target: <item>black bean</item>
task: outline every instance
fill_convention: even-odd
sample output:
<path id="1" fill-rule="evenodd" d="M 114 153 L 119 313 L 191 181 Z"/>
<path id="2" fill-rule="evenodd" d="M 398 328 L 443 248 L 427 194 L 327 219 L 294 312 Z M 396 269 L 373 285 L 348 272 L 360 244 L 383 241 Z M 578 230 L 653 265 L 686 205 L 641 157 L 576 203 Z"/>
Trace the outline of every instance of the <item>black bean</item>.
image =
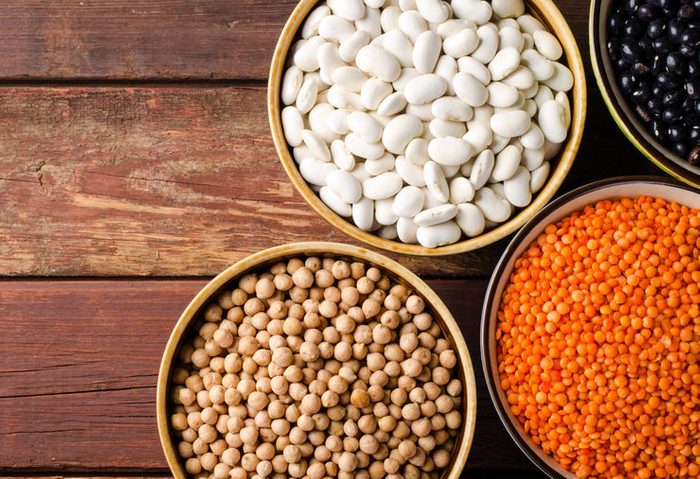
<path id="1" fill-rule="evenodd" d="M 618 60 L 620 58 L 621 42 L 619 38 L 613 36 L 608 42 L 607 46 L 608 54 L 611 60 L 614 61 Z"/>
<path id="2" fill-rule="evenodd" d="M 632 14 L 635 13 L 638 8 L 639 4 L 641 3 L 640 0 L 625 0 L 624 5 L 625 10 L 628 14 Z"/>
<path id="3" fill-rule="evenodd" d="M 618 13 L 613 13 L 608 20 L 608 29 L 609 35 L 618 35 L 622 33 L 624 26 L 625 21 L 622 15 Z"/>
<path id="4" fill-rule="evenodd" d="M 662 100 L 657 97 L 651 97 L 647 102 L 647 109 L 655 116 L 659 116 L 662 111 L 664 106 Z"/>
<path id="5" fill-rule="evenodd" d="M 628 38 L 621 41 L 621 57 L 626 61 L 633 64 L 638 62 L 643 59 L 644 51 L 634 39 Z"/>
<path id="6" fill-rule="evenodd" d="M 663 110 L 661 116 L 662 121 L 668 124 L 684 119 L 684 116 L 680 108 L 674 107 L 668 107 Z"/>
<path id="7" fill-rule="evenodd" d="M 680 88 L 682 84 L 677 76 L 671 73 L 663 72 L 657 76 L 657 81 L 661 87 L 667 90 L 671 90 Z"/>
<path id="8" fill-rule="evenodd" d="M 659 7 L 665 9 L 670 9 L 677 8 L 677 4 L 678 4 L 677 0 L 658 0 L 658 3 L 657 1 Z"/>
<path id="9" fill-rule="evenodd" d="M 624 60 L 624 59 L 621 58 L 614 62 L 613 63 L 613 67 L 614 67 L 616 71 L 621 72 L 629 69 L 629 63 Z"/>
<path id="10" fill-rule="evenodd" d="M 631 69 L 630 69 L 633 74 L 639 77 L 645 77 L 649 76 L 652 72 L 650 68 L 646 64 L 639 62 L 632 65 Z"/>
<path id="11" fill-rule="evenodd" d="M 685 58 L 691 59 L 695 57 L 695 54 L 698 49 L 695 47 L 688 44 L 681 44 L 678 49 L 678 53 Z"/>
<path id="12" fill-rule="evenodd" d="M 646 30 L 646 25 L 642 21 L 635 18 L 629 18 L 625 23 L 623 31 L 625 36 L 631 37 L 636 39 L 640 39 L 644 34 Z"/>
<path id="13" fill-rule="evenodd" d="M 666 57 L 666 67 L 669 72 L 678 75 L 683 75 L 686 71 L 687 65 L 686 61 L 680 53 L 676 52 L 670 52 Z"/>
<path id="14" fill-rule="evenodd" d="M 687 145 L 683 142 L 673 143 L 673 148 L 672 148 L 675 152 L 677 154 L 682 157 L 687 157 L 689 152 L 689 149 Z"/>
<path id="15" fill-rule="evenodd" d="M 651 133 L 659 142 L 665 142 L 667 129 L 661 121 L 655 120 L 651 124 Z"/>
<path id="16" fill-rule="evenodd" d="M 687 137 L 687 126 L 681 122 L 677 124 L 673 124 L 669 126 L 667 135 L 669 140 L 675 142 L 680 142 L 684 141 Z"/>
<path id="17" fill-rule="evenodd" d="M 637 83 L 635 78 L 633 74 L 629 72 L 624 72 L 620 74 L 618 81 L 620 88 L 624 96 L 629 96 L 635 88 Z"/>
<path id="18" fill-rule="evenodd" d="M 687 159 L 692 165 L 696 165 L 700 164 L 700 145 L 696 145 L 696 146 L 692 148 L 692 149 L 688 155 Z"/>
<path id="19" fill-rule="evenodd" d="M 696 28 L 689 28 L 685 30 L 682 34 L 680 38 L 682 44 L 690 46 L 696 48 L 700 47 L 700 27 Z"/>
<path id="20" fill-rule="evenodd" d="M 689 62 L 688 60 L 687 72 L 688 76 L 692 78 L 696 78 L 696 77 L 700 76 L 700 61 L 696 60 L 690 60 Z"/>
<path id="21" fill-rule="evenodd" d="M 653 5 L 647 4 L 640 5 L 637 11 L 637 17 L 643 21 L 648 22 L 654 19 L 657 15 L 657 11 Z"/>
<path id="22" fill-rule="evenodd" d="M 664 93 L 662 97 L 662 102 L 665 107 L 675 106 L 682 102 L 684 95 L 682 91 L 678 89 L 679 90 L 675 90 L 669 91 Z"/>
<path id="23" fill-rule="evenodd" d="M 641 104 L 645 103 L 649 99 L 651 95 L 651 91 L 649 87 L 642 86 L 644 87 L 639 87 L 633 91 L 631 97 L 633 101 L 637 104 Z"/>
<path id="24" fill-rule="evenodd" d="M 683 33 L 685 29 L 685 25 L 676 19 L 673 19 L 668 22 L 667 26 L 667 30 L 668 38 L 671 42 L 677 44 L 681 43 L 681 38 Z"/>
<path id="25" fill-rule="evenodd" d="M 647 28 L 647 34 L 650 38 L 655 39 L 660 37 L 665 34 L 666 28 L 666 22 L 664 18 L 659 18 L 650 22 Z"/>
<path id="26" fill-rule="evenodd" d="M 700 100 L 700 78 L 691 78 L 686 81 L 685 86 L 685 90 L 689 98 L 693 100 Z"/>
<path id="27" fill-rule="evenodd" d="M 653 40 L 653 47 L 658 53 L 663 54 L 671 52 L 673 49 L 673 45 L 670 40 L 666 37 L 661 37 Z"/>
<path id="28" fill-rule="evenodd" d="M 694 19 L 696 15 L 696 9 L 691 5 L 687 4 L 681 6 L 678 10 L 677 16 L 679 20 L 686 21 L 690 21 Z"/>

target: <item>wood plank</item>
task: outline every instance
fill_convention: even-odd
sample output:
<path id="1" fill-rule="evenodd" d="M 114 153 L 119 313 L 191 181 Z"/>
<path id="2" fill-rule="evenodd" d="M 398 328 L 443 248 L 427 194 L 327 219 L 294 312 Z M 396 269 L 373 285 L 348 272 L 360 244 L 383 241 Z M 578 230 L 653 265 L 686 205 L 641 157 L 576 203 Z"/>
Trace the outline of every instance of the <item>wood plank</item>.
<path id="1" fill-rule="evenodd" d="M 184 306 L 205 283 L 200 280 L 173 281 L 0 281 L 0 348 L 4 353 L 0 358 L 0 472 L 7 474 L 13 471 L 54 471 L 88 473 L 99 471 L 164 473 L 166 469 L 155 426 L 155 381 L 161 354 L 170 331 Z M 429 282 L 450 307 L 466 337 L 478 378 L 478 415 L 476 436 L 468 464 L 469 470 L 531 470 L 531 466 L 509 438 L 498 420 L 489 399 L 480 368 L 478 338 L 480 311 L 486 281 L 481 280 L 438 280 Z"/>
<path id="2" fill-rule="evenodd" d="M 211 276 L 256 250 L 286 242 L 323 239 L 346 242 L 350 239 L 321 220 L 293 189 L 274 152 L 266 121 L 264 87 L 212 87 L 190 88 L 171 86 L 106 88 L 105 87 L 0 88 L 0 159 L 0 275 L 23 276 Z M 598 95 L 592 95 L 589 122 L 579 157 L 562 191 L 601 178 L 625 174 L 660 173 L 627 142 L 611 120 Z M 476 252 L 444 258 L 401 257 L 399 261 L 421 274 L 433 276 L 488 276 L 507 242 L 503 241 Z"/>
<path id="3" fill-rule="evenodd" d="M 136 80 L 159 79 L 265 79 L 275 43 L 285 21 L 296 4 L 296 0 L 69 0 L 6 0 L 0 7 L 0 79 L 9 80 L 82 79 L 123 79 Z M 588 56 L 587 35 L 588 4 L 575 0 L 561 0 L 557 2 L 576 35 L 583 54 Z"/>

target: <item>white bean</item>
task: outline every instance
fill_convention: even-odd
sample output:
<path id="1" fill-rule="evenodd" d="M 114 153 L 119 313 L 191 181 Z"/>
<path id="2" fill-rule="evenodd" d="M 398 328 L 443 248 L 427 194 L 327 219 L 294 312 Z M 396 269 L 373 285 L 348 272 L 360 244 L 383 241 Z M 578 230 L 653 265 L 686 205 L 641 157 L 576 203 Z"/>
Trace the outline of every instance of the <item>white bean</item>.
<path id="1" fill-rule="evenodd" d="M 518 169 L 521 159 L 521 152 L 515 145 L 509 145 L 502 150 L 496 157 L 495 165 L 492 171 L 490 179 L 491 182 L 502 182 L 512 177 Z"/>
<path id="2" fill-rule="evenodd" d="M 568 96 L 566 93 L 559 91 L 555 96 L 555 101 L 561 105 L 564 111 L 564 124 L 567 131 L 571 124 L 572 114 Z"/>
<path id="3" fill-rule="evenodd" d="M 545 85 L 540 85 L 537 94 L 533 98 L 538 106 L 538 108 L 542 106 L 545 102 L 554 99 L 554 95 L 551 89 Z"/>
<path id="4" fill-rule="evenodd" d="M 384 130 L 382 138 L 382 141 L 387 151 L 396 154 L 403 154 L 409 142 L 413 139 L 421 135 L 423 129 L 421 121 L 415 116 L 406 114 L 398 116 L 391 120 Z"/>
<path id="5" fill-rule="evenodd" d="M 540 167 L 544 161 L 545 154 L 543 148 L 538 149 L 524 149 L 522 155 L 522 159 L 521 164 L 525 167 L 530 171 L 532 171 Z"/>
<path id="6" fill-rule="evenodd" d="M 546 139 L 553 143 L 561 143 L 566 139 L 567 133 L 565 113 L 564 109 L 561 104 L 554 100 L 549 100 L 543 104 L 540 108 L 538 116 L 538 123 Z"/>
<path id="7" fill-rule="evenodd" d="M 384 226 L 388 226 L 396 224 L 398 217 L 393 211 L 394 198 L 388 198 L 375 201 L 375 219 L 379 224 Z"/>
<path id="8" fill-rule="evenodd" d="M 524 207 L 531 203 L 532 196 L 530 189 L 530 173 L 525 167 L 519 167 L 514 175 L 503 183 L 504 193 L 507 200 L 515 207 Z"/>
<path id="9" fill-rule="evenodd" d="M 466 178 L 462 176 L 458 176 L 449 182 L 450 195 L 449 199 L 451 203 L 457 205 L 471 201 L 475 195 L 475 190 L 471 182 Z"/>
<path id="10" fill-rule="evenodd" d="M 472 52 L 471 57 L 479 61 L 484 64 L 490 63 L 496 54 L 498 47 L 498 31 L 494 24 L 481 25 L 477 30 L 477 34 L 479 38 L 479 46 Z"/>
<path id="11" fill-rule="evenodd" d="M 532 123 L 528 131 L 520 137 L 520 141 L 524 148 L 529 149 L 537 150 L 541 148 L 544 144 L 544 135 L 538 124 Z"/>
<path id="12" fill-rule="evenodd" d="M 522 91 L 537 88 L 538 85 L 531 71 L 525 67 L 521 66 L 503 80 L 504 83 L 514 87 Z M 531 96 L 535 94 L 537 90 L 532 90 Z"/>
<path id="13" fill-rule="evenodd" d="M 428 161 L 423 167 L 425 182 L 428 189 L 433 196 L 439 201 L 446 203 L 449 199 L 449 188 L 443 172 L 439 165 L 433 161 Z"/>
<path id="14" fill-rule="evenodd" d="M 497 196 L 491 188 L 487 187 L 483 187 L 476 192 L 474 200 L 474 204 L 479 207 L 486 220 L 496 223 L 501 223 L 507 220 L 511 214 L 511 204 L 506 200 Z"/>
<path id="15" fill-rule="evenodd" d="M 447 88 L 447 83 L 443 78 L 435 74 L 427 74 L 416 77 L 408 83 L 404 91 L 404 95 L 408 103 L 416 105 L 423 105 L 443 96 Z"/>
<path id="16" fill-rule="evenodd" d="M 492 131 L 504 137 L 511 138 L 521 136 L 530 128 L 531 120 L 527 112 L 520 110 L 514 110 L 512 111 L 506 111 L 495 113 L 491 118 L 490 123 Z"/>
<path id="17" fill-rule="evenodd" d="M 415 224 L 419 226 L 431 226 L 443 223 L 450 220 L 456 216 L 458 210 L 456 206 L 452 204 L 444 204 L 419 212 L 414 218 Z"/>
<path id="18" fill-rule="evenodd" d="M 519 30 L 511 26 L 500 27 L 499 34 L 499 48 L 503 49 L 509 47 L 515 48 L 519 52 L 523 52 L 524 40 L 523 36 Z"/>
<path id="19" fill-rule="evenodd" d="M 352 171 L 355 167 L 355 158 L 350 152 L 343 140 L 337 139 L 332 142 L 330 148 L 333 161 L 341 170 Z"/>
<path id="20" fill-rule="evenodd" d="M 500 153 L 505 147 L 509 145 L 511 138 L 506 136 L 502 136 L 496 133 L 492 134 L 492 142 L 490 148 L 494 154 Z"/>
<path id="21" fill-rule="evenodd" d="M 347 120 L 349 129 L 357 134 L 365 141 L 369 143 L 377 143 L 381 139 L 383 130 L 378 121 L 365 112 L 355 111 L 349 114 Z"/>
<path id="22" fill-rule="evenodd" d="M 493 135 L 489 127 L 487 126 L 472 125 L 463 137 L 463 139 L 469 143 L 474 151 L 481 151 L 487 148 L 491 144 Z"/>
<path id="23" fill-rule="evenodd" d="M 434 70 L 440 54 L 442 46 L 442 42 L 439 36 L 436 32 L 429 30 L 420 34 L 415 41 L 412 58 L 414 66 L 419 73 L 424 74 L 430 73 Z"/>
<path id="24" fill-rule="evenodd" d="M 376 110 L 384 99 L 390 95 L 393 91 L 393 90 L 390 84 L 375 78 L 370 78 L 363 86 L 360 93 L 361 100 L 364 107 L 370 110 Z"/>
<path id="25" fill-rule="evenodd" d="M 344 109 L 337 109 L 329 115 L 328 121 L 328 125 L 331 130 L 340 135 L 348 134 L 349 128 L 347 122 L 347 118 L 349 114 L 349 111 Z"/>
<path id="26" fill-rule="evenodd" d="M 347 90 L 355 93 L 359 93 L 368 78 L 360 69 L 349 66 L 342 66 L 334 70 L 331 76 L 333 83 Z"/>
<path id="27" fill-rule="evenodd" d="M 390 198 L 396 195 L 400 190 L 402 186 L 402 181 L 398 174 L 391 172 L 387 172 L 369 179 L 363 182 L 363 192 L 365 197 L 375 200 L 378 200 Z"/>
<path id="28" fill-rule="evenodd" d="M 319 103 L 308 113 L 308 122 L 311 130 L 315 132 L 327 143 L 331 143 L 339 137 L 330 127 L 329 122 L 330 115 L 336 111 L 334 107 L 327 103 Z"/>
<path id="29" fill-rule="evenodd" d="M 403 12 L 398 18 L 398 27 L 410 38 L 413 43 L 415 43 L 419 36 L 419 35 L 428 30 L 428 26 L 425 20 L 417 11 L 412 10 Z"/>
<path id="30" fill-rule="evenodd" d="M 439 119 L 438 117 L 429 122 L 429 131 L 435 138 L 456 137 L 459 139 L 466 134 L 466 126 L 464 122 L 457 122 Z"/>
<path id="31" fill-rule="evenodd" d="M 413 219 L 408 217 L 399 217 L 396 225 L 398 237 L 403 243 L 412 244 L 417 243 L 417 230 L 418 228 L 413 221 Z"/>
<path id="32" fill-rule="evenodd" d="M 562 91 L 567 92 L 573 88 L 574 81 L 572 72 L 565 66 L 555 61 L 553 64 L 555 71 L 553 76 L 543 83 L 555 91 Z"/>
<path id="33" fill-rule="evenodd" d="M 532 193 L 536 193 L 545 185 L 546 181 L 549 176 L 550 168 L 550 163 L 545 161 L 540 167 L 535 170 L 531 172 L 530 181 L 530 189 Z"/>
<path id="34" fill-rule="evenodd" d="M 517 17 L 517 21 L 520 26 L 522 31 L 531 35 L 535 32 L 541 30 L 545 30 L 544 26 L 539 20 L 528 14 Z"/>
<path id="35" fill-rule="evenodd" d="M 296 104 L 297 109 L 303 114 L 307 114 L 313 107 L 316 103 L 318 96 L 318 88 L 313 78 L 310 77 L 305 79 L 298 93 Z"/>
<path id="36" fill-rule="evenodd" d="M 453 84 L 456 95 L 463 101 L 472 107 L 479 107 L 486 103 L 488 99 L 488 92 L 485 86 L 470 73 L 460 72 L 454 77 Z"/>
<path id="37" fill-rule="evenodd" d="M 425 186 L 425 182 L 423 166 L 412 163 L 409 159 L 404 156 L 400 156 L 396 158 L 395 165 L 396 171 L 404 182 L 411 186 L 420 187 Z"/>
<path id="38" fill-rule="evenodd" d="M 440 0 L 416 0 L 416 5 L 419 13 L 430 23 L 441 23 L 448 19 L 450 15 L 450 9 Z"/>
<path id="39" fill-rule="evenodd" d="M 483 187 L 490 177 L 495 163 L 495 156 L 492 150 L 485 150 L 478 154 L 474 161 L 470 177 L 470 181 L 477 191 Z"/>
<path id="40" fill-rule="evenodd" d="M 509 75 L 516 70 L 516 69 L 520 64 L 520 55 L 518 50 L 514 47 L 506 47 L 498 52 L 493 58 L 488 65 L 488 67 L 492 80 L 497 81 L 501 80 Z"/>
<path id="41" fill-rule="evenodd" d="M 301 146 L 303 140 L 301 134 L 304 128 L 304 122 L 301 114 L 298 109 L 292 106 L 288 106 L 281 111 L 281 119 L 286 142 L 293 147 Z"/>
<path id="42" fill-rule="evenodd" d="M 458 166 L 464 164 L 473 155 L 472 146 L 462 138 L 446 137 L 444 138 L 436 138 L 430 142 L 428 150 L 430 158 L 438 164 L 446 166 Z"/>
<path id="43" fill-rule="evenodd" d="M 343 170 L 335 170 L 327 175 L 326 181 L 328 186 L 346 203 L 352 204 L 358 202 L 362 196 L 362 187 L 355 177 L 347 171 Z"/>
<path id="44" fill-rule="evenodd" d="M 412 80 L 416 78 L 420 75 L 416 69 L 411 67 L 402 69 L 399 77 L 396 81 L 392 82 L 392 85 L 397 92 L 403 92 L 407 84 Z"/>
<path id="45" fill-rule="evenodd" d="M 446 94 L 450 96 L 454 96 L 454 89 L 452 85 L 452 80 L 458 71 L 458 66 L 455 59 L 447 55 L 443 55 L 439 58 L 435 68 L 434 73 L 440 76 L 446 81 L 447 87 Z"/>
<path id="46" fill-rule="evenodd" d="M 322 201 L 332 210 L 337 214 L 344 217 L 350 217 L 352 214 L 352 209 L 351 205 L 343 201 L 339 195 L 328 186 L 325 186 L 320 188 L 319 195 Z"/>
<path id="47" fill-rule="evenodd" d="M 461 235 L 461 230 L 457 224 L 453 221 L 449 221 L 438 225 L 419 227 L 417 231 L 417 239 L 420 244 L 427 248 L 434 248 L 447 245 L 452 244 L 458 241 Z"/>
<path id="48" fill-rule="evenodd" d="M 543 56 L 538 51 L 531 49 L 525 49 L 521 55 L 521 63 L 530 70 L 532 74 L 537 81 L 545 81 L 551 78 L 555 72 L 554 64 Z"/>
<path id="49" fill-rule="evenodd" d="M 544 157 L 545 161 L 549 161 L 556 157 L 559 153 L 564 143 L 552 143 L 545 139 L 544 153 Z"/>
<path id="50" fill-rule="evenodd" d="M 406 108 L 406 113 L 416 117 L 423 122 L 427 122 L 431 121 L 434 117 L 432 113 L 432 103 L 428 103 L 421 105 L 409 104 Z M 424 129 L 423 137 L 427 138 L 430 133 L 428 129 Z"/>
<path id="51" fill-rule="evenodd" d="M 505 108 L 510 107 L 516 104 L 520 98 L 518 90 L 514 87 L 501 82 L 493 82 L 487 86 L 487 90 L 489 95 L 488 104 L 498 108 Z"/>
<path id="52" fill-rule="evenodd" d="M 425 199 L 423 191 L 421 189 L 414 186 L 406 186 L 400 190 L 394 199 L 392 209 L 395 214 L 400 217 L 408 217 L 412 218 L 418 214 L 422 210 Z"/>
<path id="53" fill-rule="evenodd" d="M 306 39 L 310 38 L 318 33 L 318 26 L 321 20 L 332 13 L 326 5 L 321 5 L 313 10 L 307 17 L 302 27 L 301 34 L 302 38 Z"/>
<path id="54" fill-rule="evenodd" d="M 383 9 L 381 13 L 380 20 L 381 28 L 384 32 L 388 32 L 394 29 L 399 28 L 399 19 L 402 12 L 400 8 L 394 4 Z"/>
<path id="55" fill-rule="evenodd" d="M 464 234 L 469 237 L 474 237 L 479 235 L 485 230 L 485 221 L 484 216 L 480 208 L 471 203 L 458 204 L 458 212 L 456 217 L 456 221 Z"/>
<path id="56" fill-rule="evenodd" d="M 368 160 L 364 163 L 365 169 L 370 176 L 377 176 L 390 171 L 394 169 L 396 160 L 394 156 L 389 153 L 385 153 L 379 159 Z"/>
<path id="57" fill-rule="evenodd" d="M 370 37 L 368 33 L 364 31 L 358 30 L 349 37 L 343 40 L 338 47 L 338 53 L 341 60 L 347 63 L 353 62 L 355 59 L 357 54 L 361 48 L 368 45 L 370 41 Z"/>
<path id="58" fill-rule="evenodd" d="M 476 31 L 468 28 L 466 28 L 446 38 L 443 43 L 443 49 L 446 54 L 453 58 L 458 59 L 470 54 L 478 47 L 479 41 Z"/>
<path id="59" fill-rule="evenodd" d="M 386 33 L 384 37 L 383 45 L 386 50 L 397 58 L 402 67 L 413 67 L 413 62 L 412 58 L 413 52 L 413 45 L 407 35 L 397 28 Z"/>
<path id="60" fill-rule="evenodd" d="M 345 66 L 345 64 L 339 55 L 338 48 L 335 44 L 328 42 L 320 46 L 317 54 L 317 58 L 322 75 L 329 76 L 332 80 L 332 75 L 335 70 L 340 67 Z"/>
<path id="61" fill-rule="evenodd" d="M 417 138 L 408 143 L 406 150 L 405 156 L 409 161 L 415 165 L 419 166 L 423 166 L 429 159 L 428 152 L 428 143 L 425 139 L 421 138 Z"/>
<path id="62" fill-rule="evenodd" d="M 382 34 L 381 17 L 381 12 L 375 8 L 367 8 L 364 17 L 355 21 L 355 26 L 358 31 L 365 31 L 371 38 L 375 38 Z"/>
<path id="63" fill-rule="evenodd" d="M 377 109 L 377 113 L 383 116 L 391 116 L 396 114 L 400 112 L 406 108 L 407 102 L 404 95 L 400 92 L 396 92 L 391 94 L 381 102 Z"/>
<path id="64" fill-rule="evenodd" d="M 327 0 L 327 4 L 333 13 L 334 14 L 351 21 L 359 20 L 365 16 L 365 3 L 361 0 Z"/>
<path id="65" fill-rule="evenodd" d="M 297 67 L 292 65 L 287 70 L 284 75 L 281 88 L 281 97 L 283 105 L 290 105 L 295 102 L 303 81 L 303 72 Z"/>
<path id="66" fill-rule="evenodd" d="M 383 226 L 377 230 L 377 236 L 384 239 L 391 240 L 395 240 L 398 236 L 397 228 L 395 224 Z"/>
<path id="67" fill-rule="evenodd" d="M 364 231 L 370 231 L 374 223 L 374 201 L 368 198 L 363 197 L 363 198 L 352 206 L 352 217 L 353 221 L 357 227 Z"/>
<path id="68" fill-rule="evenodd" d="M 449 121 L 466 122 L 470 120 L 473 116 L 473 111 L 471 107 L 457 97 L 448 97 L 450 96 L 437 99 L 432 104 L 432 112 L 435 117 L 440 119 Z"/>
<path id="69" fill-rule="evenodd" d="M 494 14 L 501 18 L 505 18 L 518 17 L 524 14 L 525 10 L 525 6 L 523 0 L 492 0 L 492 6 Z"/>
<path id="70" fill-rule="evenodd" d="M 386 82 L 393 82 L 398 78 L 401 73 L 401 68 L 397 58 L 382 48 L 375 46 L 369 45 L 360 49 L 355 60 L 358 68 L 368 74 Z"/>
<path id="71" fill-rule="evenodd" d="M 316 158 L 325 162 L 331 162 L 331 155 L 328 146 L 322 138 L 315 132 L 311 130 L 303 130 L 301 134 L 304 143 Z"/>
<path id="72" fill-rule="evenodd" d="M 324 162 L 313 157 L 306 157 L 299 164 L 299 171 L 303 178 L 310 184 L 320 186 L 326 186 L 326 177 L 331 172 L 337 170 L 336 164 Z"/>
<path id="73" fill-rule="evenodd" d="M 369 160 L 374 160 L 380 158 L 384 153 L 384 147 L 379 143 L 370 143 L 365 141 L 358 135 L 354 133 L 350 133 L 345 138 L 346 145 L 351 153 L 356 156 Z"/>
<path id="74" fill-rule="evenodd" d="M 437 31 L 440 36 L 443 40 L 454 34 L 455 34 L 466 28 L 469 29 L 476 30 L 477 27 L 475 23 L 470 20 L 453 18 L 446 21 L 442 23 L 437 26 Z"/>
<path id="75" fill-rule="evenodd" d="M 491 75 L 487 67 L 480 62 L 470 57 L 463 57 L 458 60 L 459 71 L 471 74 L 484 85 L 488 85 L 491 81 Z"/>
<path id="76" fill-rule="evenodd" d="M 441 167 L 445 176 L 448 180 L 452 178 L 456 175 L 461 171 L 461 165 L 455 165 L 449 166 L 445 165 L 441 165 Z"/>
<path id="77" fill-rule="evenodd" d="M 456 17 L 462 19 L 468 19 L 479 25 L 484 24 L 490 20 L 492 15 L 492 8 L 490 3 L 486 1 L 472 0 L 452 0 L 452 7 Z"/>
<path id="78" fill-rule="evenodd" d="M 364 0 L 364 2 L 367 7 L 374 8 L 380 8 L 385 5 L 385 0 Z"/>
<path id="79" fill-rule="evenodd" d="M 323 18 L 318 25 L 318 30 L 319 36 L 326 40 L 338 42 L 338 43 L 351 36 L 356 30 L 354 25 L 346 19 L 336 15 L 330 15 Z"/>
<path id="80" fill-rule="evenodd" d="M 555 61 L 562 57 L 563 51 L 561 45 L 555 36 L 544 30 L 536 31 L 532 33 L 536 49 L 544 56 L 550 60 Z"/>
<path id="81" fill-rule="evenodd" d="M 361 110 L 364 108 L 359 94 L 348 91 L 338 85 L 334 85 L 329 88 L 326 98 L 327 102 L 339 109 L 352 108 L 352 109 Z"/>

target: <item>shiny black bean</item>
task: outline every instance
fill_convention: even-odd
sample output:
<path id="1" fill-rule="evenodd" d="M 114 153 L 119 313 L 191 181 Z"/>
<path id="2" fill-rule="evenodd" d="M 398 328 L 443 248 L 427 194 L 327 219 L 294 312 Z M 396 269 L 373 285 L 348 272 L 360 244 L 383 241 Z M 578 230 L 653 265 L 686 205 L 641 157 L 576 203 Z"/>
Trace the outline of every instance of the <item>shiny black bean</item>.
<path id="1" fill-rule="evenodd" d="M 651 97 L 647 102 L 647 109 L 655 116 L 659 116 L 662 111 L 664 106 L 662 100 L 657 97 Z"/>
<path id="2" fill-rule="evenodd" d="M 608 35 L 618 35 L 622 33 L 624 26 L 625 21 L 623 17 L 620 13 L 613 13 L 608 20 Z"/>
<path id="3" fill-rule="evenodd" d="M 696 60 L 690 60 L 689 62 L 688 60 L 687 72 L 688 76 L 692 78 L 697 78 L 700 74 L 700 61 Z"/>
<path id="4" fill-rule="evenodd" d="M 686 21 L 690 21 L 694 19 L 696 15 L 696 9 L 691 5 L 687 4 L 681 6 L 678 10 L 677 16 L 679 20 Z"/>
<path id="5" fill-rule="evenodd" d="M 608 54 L 611 60 L 614 61 L 618 60 L 620 58 L 621 42 L 619 38 L 613 36 L 608 42 L 607 46 Z"/>
<path id="6" fill-rule="evenodd" d="M 651 133 L 658 141 L 663 142 L 666 138 L 667 128 L 662 122 L 658 120 L 654 120 L 651 124 Z"/>
<path id="7" fill-rule="evenodd" d="M 689 28 L 684 31 L 681 36 L 681 43 L 696 48 L 700 47 L 700 27 L 695 28 Z"/>
<path id="8" fill-rule="evenodd" d="M 686 71 L 687 66 L 687 62 L 680 53 L 676 52 L 670 52 L 666 57 L 666 67 L 669 72 L 678 75 L 683 75 Z"/>
<path id="9" fill-rule="evenodd" d="M 681 43 L 681 38 L 683 33 L 685 29 L 685 25 L 677 19 L 673 19 L 668 22 L 667 27 L 667 34 L 669 40 L 673 43 L 677 44 Z"/>
<path id="10" fill-rule="evenodd" d="M 622 40 L 621 47 L 621 57 L 626 61 L 633 64 L 643 60 L 644 52 L 635 39 L 627 38 Z"/>
<path id="11" fill-rule="evenodd" d="M 669 140 L 675 142 L 680 142 L 684 141 L 687 137 L 687 126 L 683 123 L 679 123 L 677 124 L 673 124 L 669 126 L 667 135 Z"/>
<path id="12" fill-rule="evenodd" d="M 672 90 L 680 88 L 682 84 L 678 77 L 672 73 L 664 72 L 657 76 L 657 81 L 661 87 L 667 90 Z"/>
<path id="13" fill-rule="evenodd" d="M 652 45 L 656 52 L 660 54 L 665 54 L 671 52 L 673 49 L 673 45 L 668 38 L 664 36 L 654 40 Z"/>
<path id="14" fill-rule="evenodd" d="M 685 90 L 689 98 L 693 100 L 700 100 L 700 78 L 691 78 L 686 81 L 685 86 Z"/>
<path id="15" fill-rule="evenodd" d="M 684 95 L 683 91 L 679 90 L 675 90 L 669 91 L 664 93 L 662 97 L 662 102 L 665 107 L 675 106 L 679 104 L 683 101 Z"/>
<path id="16" fill-rule="evenodd" d="M 625 23 L 623 30 L 624 35 L 635 39 L 639 39 L 643 36 L 646 31 L 646 25 L 640 20 L 636 18 L 629 18 Z"/>
<path id="17" fill-rule="evenodd" d="M 675 152 L 675 153 L 684 158 L 688 156 L 690 148 L 683 142 L 673 143 L 673 148 L 672 148 Z"/>

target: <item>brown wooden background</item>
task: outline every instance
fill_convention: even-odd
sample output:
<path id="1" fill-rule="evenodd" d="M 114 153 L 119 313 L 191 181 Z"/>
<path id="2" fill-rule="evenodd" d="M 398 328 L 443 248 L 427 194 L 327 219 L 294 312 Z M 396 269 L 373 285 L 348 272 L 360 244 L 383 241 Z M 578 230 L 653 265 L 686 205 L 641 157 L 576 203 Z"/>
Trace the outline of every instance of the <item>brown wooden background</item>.
<path id="1" fill-rule="evenodd" d="M 289 0 L 4 0 L 0 6 L 0 476 L 160 477 L 169 475 L 157 438 L 154 401 L 157 366 L 167 337 L 181 310 L 207 279 L 253 251 L 281 243 L 312 239 L 349 240 L 318 218 L 293 189 L 276 158 L 267 126 L 265 96 L 268 65 L 277 35 L 296 2 Z M 501 242 L 478 252 L 438 259 L 397 258 L 426 278 L 446 300 L 465 333 L 479 376 L 478 426 L 464 478 L 542 477 L 512 443 L 497 419 L 481 376 L 477 339 L 480 307 L 487 279 L 506 242 Z M 562 192 L 597 179 L 620 175 L 660 173 L 629 145 L 607 114 L 589 68 L 589 123 L 579 156 Z M 557 1 L 572 26 L 586 61 L 588 3 L 577 0 Z"/>

